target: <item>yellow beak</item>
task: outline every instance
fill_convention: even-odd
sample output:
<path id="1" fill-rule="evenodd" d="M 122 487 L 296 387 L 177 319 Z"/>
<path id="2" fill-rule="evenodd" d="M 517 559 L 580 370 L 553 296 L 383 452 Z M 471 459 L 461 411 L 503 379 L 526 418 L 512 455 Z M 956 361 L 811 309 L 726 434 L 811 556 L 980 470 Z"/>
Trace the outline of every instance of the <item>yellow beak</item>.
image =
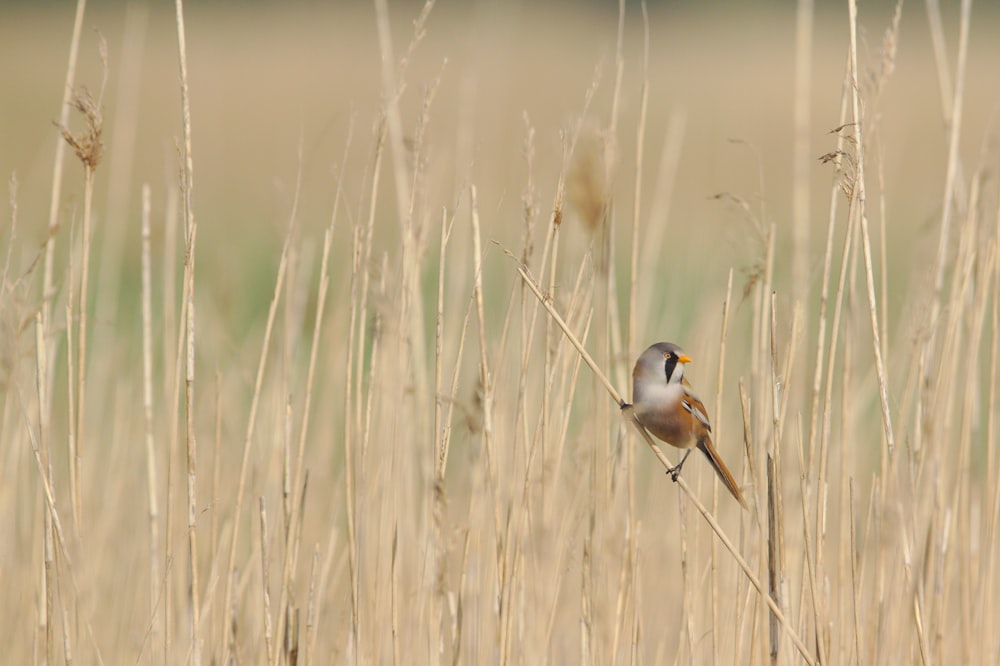
<path id="1" fill-rule="evenodd" d="M 680 363 L 688 363 L 692 361 L 692 359 L 686 355 L 681 355 L 678 359 L 679 364 Z"/>

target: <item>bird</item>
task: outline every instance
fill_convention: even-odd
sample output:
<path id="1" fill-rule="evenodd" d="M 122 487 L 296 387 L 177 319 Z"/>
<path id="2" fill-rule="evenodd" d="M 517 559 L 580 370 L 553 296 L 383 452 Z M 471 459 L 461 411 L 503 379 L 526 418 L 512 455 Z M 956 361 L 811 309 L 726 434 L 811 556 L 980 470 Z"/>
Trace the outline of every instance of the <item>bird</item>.
<path id="1" fill-rule="evenodd" d="M 734 478 L 722 460 L 712 441 L 711 427 L 703 402 L 691 391 L 691 385 L 684 376 L 685 366 L 692 361 L 677 344 L 666 342 L 659 342 L 650 346 L 638 357 L 633 370 L 633 419 L 655 437 L 675 447 L 686 450 L 679 463 L 666 471 L 676 483 L 687 457 L 695 447 L 703 452 L 725 486 L 742 506 L 748 507 Z"/>

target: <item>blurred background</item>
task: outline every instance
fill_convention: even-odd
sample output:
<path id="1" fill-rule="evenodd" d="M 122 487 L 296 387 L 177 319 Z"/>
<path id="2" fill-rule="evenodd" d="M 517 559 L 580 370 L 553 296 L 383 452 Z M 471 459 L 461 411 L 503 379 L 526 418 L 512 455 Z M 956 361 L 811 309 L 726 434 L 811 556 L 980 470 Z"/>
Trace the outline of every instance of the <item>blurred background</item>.
<path id="1" fill-rule="evenodd" d="M 272 273 L 290 213 L 296 180 L 301 177 L 298 217 L 306 228 L 320 229 L 328 220 L 338 178 L 352 200 L 359 194 L 381 90 L 377 35 L 371 3 L 211 3 L 187 6 L 197 212 L 206 261 L 223 269 L 209 288 L 225 320 L 243 325 L 261 316 L 261 301 L 240 285 L 257 284 L 256 272 Z M 513 245 L 527 172 L 522 152 L 528 122 L 535 131 L 538 191 L 551 191 L 561 158 L 561 132 L 584 113 L 584 95 L 596 78 L 600 82 L 586 121 L 606 125 L 614 83 L 617 7 L 615 2 L 440 3 L 409 67 L 403 105 L 411 133 L 424 88 L 440 79 L 427 131 L 432 208 L 452 205 L 463 182 L 477 184 L 483 206 L 498 223 L 488 234 Z M 652 198 L 669 119 L 682 123 L 682 143 L 670 211 L 670 260 L 692 269 L 714 254 L 730 265 L 746 261 L 738 217 L 711 196 L 728 191 L 763 205 L 780 228 L 790 225 L 795 37 L 794 3 L 649 2 L 650 46 L 645 192 Z M 106 159 L 97 176 L 96 258 L 115 249 L 105 243 L 138 243 L 139 185 L 149 182 L 162 210 L 165 185 L 177 178 L 180 107 L 174 14 L 161 4 L 97 2 L 87 8 L 77 81 L 97 94 L 102 80 L 98 41 L 108 40 L 108 81 L 104 96 Z M 47 214 L 56 128 L 73 18 L 73 3 L 5 3 L 0 24 L 0 174 L 17 174 L 23 236 L 41 239 Z M 873 142 L 883 160 L 889 232 L 894 243 L 920 244 L 940 214 L 947 134 L 924 5 L 907 2 L 902 11 L 896 68 L 874 110 L 884 119 Z M 811 79 L 809 142 L 815 159 L 834 148 L 846 54 L 846 2 L 819 2 L 816 10 Z M 994 65 L 1000 57 L 996 8 L 981 2 L 972 25 L 961 144 L 970 167 L 992 131 L 998 98 Z M 628 5 L 619 143 L 622 195 L 631 191 L 643 44 L 640 8 Z M 870 77 L 878 69 L 882 36 L 891 18 L 893 3 L 866 3 L 861 13 L 862 49 Z M 811 211 L 818 226 L 809 241 L 821 250 L 831 168 L 811 162 Z M 392 3 L 394 46 L 400 56 L 409 42 L 419 2 Z M 79 203 L 82 175 L 73 167 L 67 171 L 63 209 L 69 214 Z M 951 55 L 957 41 L 957 3 L 944 3 L 942 10 Z M 337 175 L 351 127 L 352 169 Z M 920 252 L 892 268 L 904 272 L 922 264 Z M 628 220 L 631 196 L 619 196 L 618 211 Z M 725 275 L 704 277 L 724 284 Z"/>
<path id="2" fill-rule="evenodd" d="M 766 298 L 758 288 L 767 228 L 775 228 L 774 276 L 780 349 L 785 351 L 796 301 L 804 312 L 784 438 L 791 618 L 809 624 L 808 559 L 799 530 L 822 513 L 812 485 L 800 495 L 800 445 L 809 405 L 830 194 L 841 175 L 820 158 L 836 149 L 849 43 L 847 2 L 816 2 L 803 92 L 796 93 L 796 2 L 649 2 L 647 70 L 642 5 L 626 2 L 617 97 L 618 2 L 460 2 L 441 0 L 414 41 L 418 1 L 388 3 L 408 175 L 415 175 L 414 256 L 405 257 L 390 150 L 380 139 L 384 86 L 374 2 L 191 2 L 185 6 L 197 235 L 198 502 L 205 652 L 220 661 L 232 642 L 249 663 L 263 663 L 260 635 L 278 603 L 262 611 L 257 566 L 262 552 L 289 553 L 275 517 L 288 502 L 289 424 L 302 413 L 323 236 L 339 196 L 328 272 L 330 280 L 306 459 L 311 486 L 289 608 L 317 597 L 325 606 L 317 663 L 357 657 L 386 664 L 391 647 L 425 639 L 424 620 L 435 612 L 456 662 L 486 663 L 505 634 L 524 663 L 624 662 L 626 632 L 645 633 L 638 661 L 708 663 L 708 633 L 720 610 L 691 592 L 718 573 L 706 563 L 715 538 L 634 436 L 635 461 L 623 456 L 615 406 L 563 345 L 552 412 L 541 414 L 542 368 L 563 338 L 546 339 L 503 248 L 520 255 L 530 217 L 535 268 L 562 177 L 568 177 L 553 301 L 580 331 L 596 311 L 591 347 L 614 352 L 602 361 L 625 393 L 631 354 L 662 338 L 679 342 L 697 361 L 689 372 L 710 409 L 728 465 L 746 481 L 737 380 L 749 377 L 759 461 L 770 436 L 770 388 L 762 360 Z M 96 2 L 86 7 L 75 83 L 100 100 L 105 158 L 96 169 L 91 256 L 89 425 L 82 473 L 84 532 L 68 549 L 78 558 L 72 620 L 74 641 L 89 661 L 90 627 L 107 663 L 180 663 L 188 647 L 183 448 L 175 399 L 183 238 L 177 215 L 182 131 L 175 15 L 170 3 Z M 831 480 L 828 617 L 843 664 L 853 645 L 846 613 L 862 597 L 867 663 L 889 663 L 898 645 L 918 655 L 911 604 L 917 582 L 946 591 L 923 615 L 941 656 L 991 621 L 993 578 L 969 578 L 973 561 L 992 571 L 997 549 L 963 537 L 989 521 L 993 454 L 986 447 L 987 340 L 963 314 L 940 347 L 968 354 L 969 366 L 940 353 L 943 405 L 968 404 L 970 459 L 946 457 L 960 425 L 947 409 L 928 453 L 896 458 L 915 471 L 909 493 L 931 474 L 949 489 L 921 495 L 913 531 L 885 536 L 876 526 L 897 524 L 913 494 L 876 498 L 885 459 L 862 270 L 855 244 L 835 383 L 822 408 L 835 408 Z M 24 664 L 39 653 L 44 503 L 24 423 L 35 424 L 35 354 L 34 317 L 41 299 L 39 254 L 45 240 L 75 4 L 0 1 L 0 175 L 12 185 L 0 208 L 0 240 L 11 259 L 0 308 L 3 414 L 0 430 L 0 534 L 0 587 L 11 587 L 0 610 L 0 635 Z M 891 2 L 863 2 L 859 19 L 859 84 L 865 106 L 868 200 L 898 450 L 922 436 L 922 335 L 946 321 L 927 318 L 948 164 L 949 110 L 959 33 L 958 2 L 940 6 L 943 41 L 933 41 L 927 3 L 905 3 L 894 31 Z M 973 8 L 963 94 L 955 210 L 980 195 L 946 249 L 949 294 L 958 257 L 988 276 L 987 241 L 996 241 L 1000 8 L 983 1 Z M 54 314 L 49 330 L 56 505 L 69 516 L 66 332 L 79 322 L 66 308 L 79 273 L 84 171 L 69 150 L 57 209 Z M 140 396 L 140 218 L 142 186 L 151 191 L 157 466 L 172 473 L 171 523 L 148 519 Z M 639 178 L 640 277 L 634 350 L 604 338 L 602 275 L 587 214 L 587 200 L 610 201 L 615 295 L 627 304 L 630 229 Z M 474 292 L 470 188 L 475 185 L 483 233 L 484 353 L 495 365 L 497 468 L 486 470 L 478 324 L 463 321 Z M 239 539 L 232 539 L 233 503 L 266 321 L 286 238 L 291 258 L 260 404 Z M 717 579 L 739 603 L 723 603 L 724 655 L 763 655 L 766 613 L 730 559 Z M 444 280 L 445 387 L 455 372 L 455 394 L 429 390 L 432 375 L 441 218 L 456 220 Z M 724 496 L 720 516 L 753 566 L 765 575 L 763 511 L 743 514 Z M 172 580 L 164 584 L 173 610 L 160 605 L 145 538 L 152 524 L 174 535 Z M 731 270 L 734 280 L 724 398 L 715 404 L 721 310 Z M 439 525 L 431 457 L 453 431 L 456 444 L 447 471 L 448 504 Z M 225 627 L 226 550 L 236 552 L 238 621 Z M 803 145 L 805 189 L 794 184 L 796 98 L 805 100 Z M 715 482 L 701 459 L 684 471 L 703 498 Z M 649 92 L 641 172 L 637 173 L 637 131 L 644 81 Z M 456 411 L 432 437 L 428 404 L 443 400 Z M 258 498 L 268 498 L 272 519 L 269 550 L 255 520 Z M 846 203 L 840 198 L 832 260 L 838 277 Z M 385 631 L 396 603 L 397 578 L 404 611 L 403 634 Z M 908 557 L 941 543 L 940 569 Z M 848 513 L 847 478 L 859 481 L 858 519 Z M 307 560 L 314 547 L 325 573 L 314 589 Z M 344 458 L 370 438 L 373 453 L 352 465 Z M 978 606 L 949 587 L 954 582 L 985 595 Z M 416 266 L 414 303 L 404 297 L 409 260 Z M 854 554 L 872 563 L 853 582 L 848 565 Z M 960 255 L 957 238 L 969 231 L 976 247 Z M 382 147 L 379 188 L 372 187 L 376 147 Z M 961 531 L 942 518 L 953 500 Z M 570 160 L 565 147 L 580 127 L 580 143 Z M 535 468 L 527 444 L 543 441 Z M 538 327 L 529 351 L 517 348 Z M 68 129 L 84 127 L 74 111 Z"/>

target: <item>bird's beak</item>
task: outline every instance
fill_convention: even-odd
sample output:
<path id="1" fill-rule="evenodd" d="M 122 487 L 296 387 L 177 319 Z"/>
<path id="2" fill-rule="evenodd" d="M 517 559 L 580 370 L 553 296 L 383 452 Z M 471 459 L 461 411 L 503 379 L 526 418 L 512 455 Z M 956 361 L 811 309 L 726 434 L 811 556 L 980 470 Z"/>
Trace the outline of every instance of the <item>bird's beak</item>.
<path id="1" fill-rule="evenodd" d="M 692 361 L 692 359 L 686 355 L 682 355 L 678 358 L 678 362 L 684 364 L 688 363 Z"/>

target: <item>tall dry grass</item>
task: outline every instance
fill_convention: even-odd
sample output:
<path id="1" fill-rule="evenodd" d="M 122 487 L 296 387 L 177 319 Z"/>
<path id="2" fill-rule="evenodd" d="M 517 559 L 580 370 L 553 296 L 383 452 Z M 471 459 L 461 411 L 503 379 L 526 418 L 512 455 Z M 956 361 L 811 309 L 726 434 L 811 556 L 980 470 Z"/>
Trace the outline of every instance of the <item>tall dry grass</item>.
<path id="1" fill-rule="evenodd" d="M 930 27 L 937 67 L 920 88 L 939 93 L 945 132 L 937 126 L 940 206 L 927 226 L 895 218 L 909 193 L 892 174 L 896 123 L 886 99 L 908 41 L 900 7 L 873 26 L 849 0 L 836 33 L 838 80 L 814 79 L 812 59 L 827 49 L 811 1 L 797 3 L 790 145 L 795 167 L 788 182 L 766 182 L 761 146 L 740 142 L 753 190 L 716 193 L 712 209 L 737 227 L 738 262 L 711 237 L 717 228 L 678 216 L 678 184 L 702 145 L 686 146 L 694 119 L 679 110 L 657 120 L 652 100 L 661 79 L 653 54 L 674 15 L 620 4 L 617 15 L 598 17 L 613 46 L 576 98 L 568 124 L 542 127 L 513 104 L 488 112 L 516 117 L 522 144 L 511 145 L 477 124 L 475 67 L 423 63 L 442 9 L 429 1 L 405 23 L 380 0 L 369 15 L 378 106 L 370 118 L 351 112 L 328 172 L 328 206 L 320 220 L 309 203 L 311 145 L 303 128 L 278 243 L 253 245 L 245 228 L 224 222 L 199 165 L 197 59 L 186 44 L 192 16 L 175 3 L 178 130 L 165 183 L 133 183 L 140 206 L 132 235 L 100 225 L 120 212 L 134 154 L 101 150 L 107 135 L 100 95 L 86 94 L 76 76 L 86 6 L 77 4 L 44 223 L 11 177 L 0 311 L 4 334 L 0 457 L 3 461 L 0 635 L 11 663 L 925 663 L 999 663 L 996 526 L 1000 508 L 996 418 L 1000 337 L 1000 217 L 996 146 L 990 133 L 968 144 L 963 122 L 970 98 L 971 2 L 944 19 L 935 3 L 907 17 Z M 676 485 L 662 472 L 675 458 L 628 420 L 629 370 L 640 349 L 662 338 L 681 343 L 695 358 L 688 375 L 710 407 L 719 449 L 742 482 L 750 507 L 742 512 L 701 461 L 689 463 Z M 233 263 L 259 278 L 239 283 L 240 297 L 257 305 L 249 333 L 223 296 Z M 519 158 L 520 192 L 498 193 L 493 178 Z M 811 114 L 814 90 L 839 89 L 839 106 Z M 125 44 L 160 16 L 132 8 Z M 105 171 L 115 174 L 105 211 L 93 194 Z M 132 143 L 136 117 L 109 120 Z M 791 199 L 792 221 L 781 219 L 776 198 Z M 692 235 L 713 252 L 687 257 Z M 268 266 L 249 271 L 264 245 Z M 816 131 L 817 114 L 836 120 Z"/>

